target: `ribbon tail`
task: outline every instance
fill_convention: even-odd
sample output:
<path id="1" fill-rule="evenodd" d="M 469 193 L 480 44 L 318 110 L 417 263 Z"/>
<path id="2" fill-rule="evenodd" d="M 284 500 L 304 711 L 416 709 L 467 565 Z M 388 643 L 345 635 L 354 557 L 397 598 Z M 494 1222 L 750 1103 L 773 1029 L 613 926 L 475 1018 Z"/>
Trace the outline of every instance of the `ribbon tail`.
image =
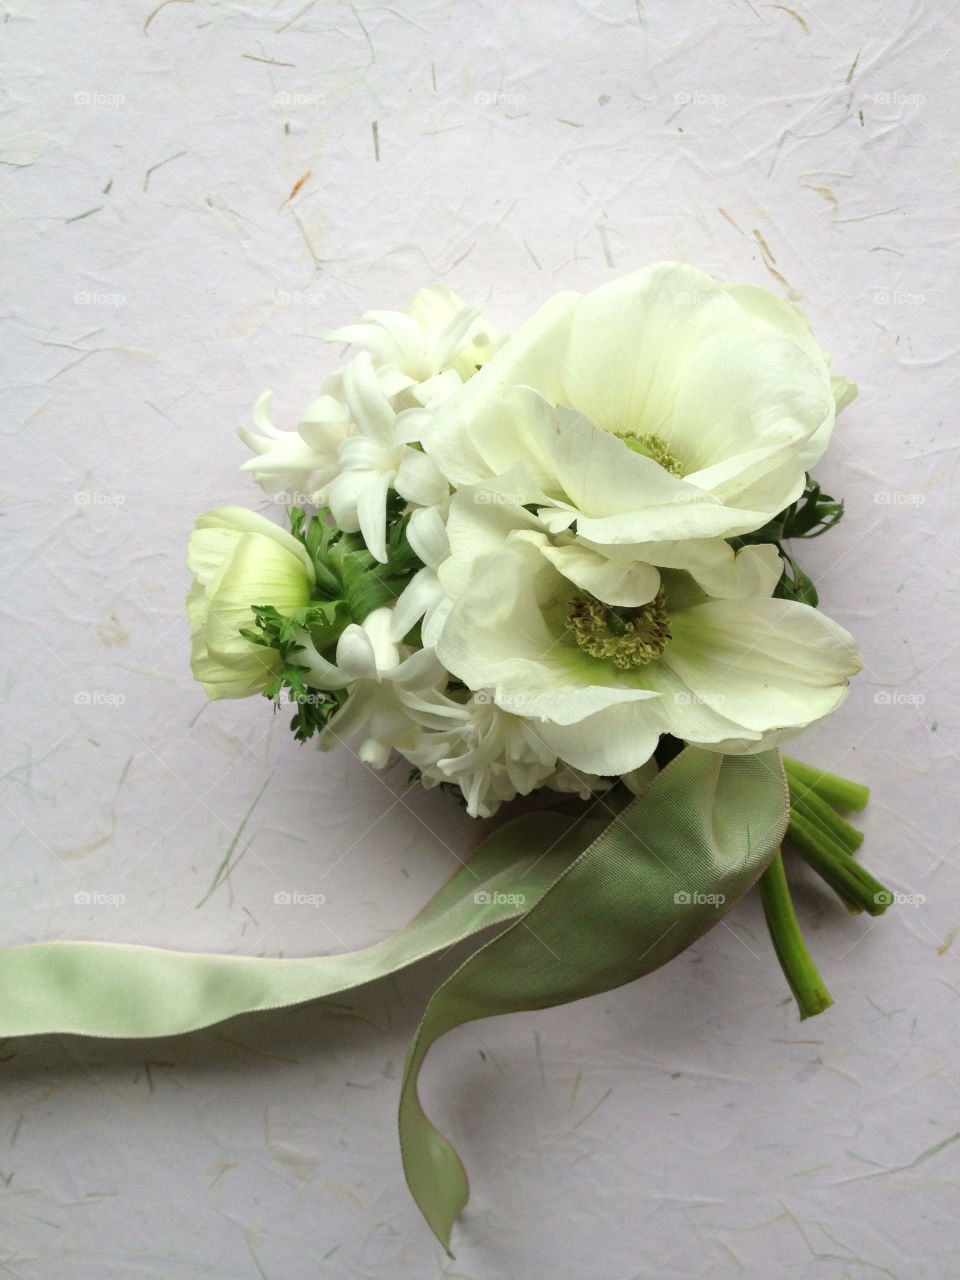
<path id="1" fill-rule="evenodd" d="M 731 757 L 688 746 L 557 876 L 555 881 L 518 919 L 468 957 L 433 995 L 410 1049 L 405 1068 L 399 1112 L 400 1141 L 407 1183 L 427 1222 L 448 1253 L 452 1225 L 468 1201 L 467 1177 L 455 1150 L 425 1115 L 416 1089 L 420 1070 L 429 1048 L 443 1033 L 472 1020 L 505 1013 L 549 1007 L 612 989 L 643 976 L 673 958 L 714 925 L 759 878 L 781 843 L 789 810 L 787 785 L 777 751 Z"/>

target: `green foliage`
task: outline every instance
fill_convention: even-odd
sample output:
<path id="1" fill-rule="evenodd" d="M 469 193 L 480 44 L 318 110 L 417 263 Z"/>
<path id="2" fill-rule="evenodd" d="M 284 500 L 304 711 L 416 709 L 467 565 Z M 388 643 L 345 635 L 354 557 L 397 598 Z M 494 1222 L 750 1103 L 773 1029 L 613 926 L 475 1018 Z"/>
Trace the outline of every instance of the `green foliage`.
<path id="1" fill-rule="evenodd" d="M 263 694 L 279 706 L 289 702 L 297 708 L 290 725 L 298 742 L 307 740 L 324 726 L 346 701 L 345 691 L 320 690 L 303 683 L 308 668 L 297 660 L 305 633 L 321 655 L 334 662 L 337 641 L 348 624 L 361 623 L 374 609 L 392 603 L 421 565 L 406 537 L 408 518 L 399 495 L 391 494 L 388 504 L 387 564 L 381 564 L 370 554 L 360 533 L 345 533 L 334 525 L 325 509 L 308 520 L 304 508 L 294 507 L 288 511 L 292 535 L 304 544 L 314 567 L 316 581 L 309 604 L 285 616 L 271 606 L 254 606 L 255 627 L 240 632 L 249 641 L 278 652 L 282 661 L 281 671 Z"/>
<path id="2" fill-rule="evenodd" d="M 784 570 L 774 592 L 774 597 L 794 600 L 816 607 L 819 596 L 812 581 L 802 570 L 794 557 L 785 550 L 782 543 L 791 539 L 816 537 L 834 527 L 843 516 L 843 500 L 838 501 L 823 492 L 819 484 L 808 475 L 804 491 L 800 498 L 757 530 L 730 540 L 735 549 L 751 544 L 770 543 L 776 545 L 784 561 Z"/>

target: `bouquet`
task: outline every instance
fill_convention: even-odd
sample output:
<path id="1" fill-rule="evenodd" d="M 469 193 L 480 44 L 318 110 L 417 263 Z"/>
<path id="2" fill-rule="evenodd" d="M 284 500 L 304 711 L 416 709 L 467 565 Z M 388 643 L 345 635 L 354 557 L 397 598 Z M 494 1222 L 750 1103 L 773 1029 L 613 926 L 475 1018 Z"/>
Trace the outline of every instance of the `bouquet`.
<path id="1" fill-rule="evenodd" d="M 256 404 L 244 470 L 287 505 L 288 529 L 246 508 L 223 507 L 200 516 L 189 542 L 191 669 L 212 700 L 260 695 L 290 712 L 293 735 L 326 751 L 355 739 L 360 760 L 380 769 L 399 752 L 423 787 L 447 789 L 473 817 L 489 819 L 512 798 L 543 790 L 544 806 L 497 826 L 407 927 L 359 953 L 271 960 L 68 942 L 12 949 L 0 961 L 7 1000 L 1 1033 L 67 1031 L 118 1036 L 174 1034 L 241 1013 L 339 993 L 469 938 L 474 950 L 431 997 L 407 1059 L 398 1115 L 404 1167 L 413 1196 L 445 1248 L 468 1191 L 459 1157 L 421 1111 L 416 1079 L 428 1048 L 444 1031 L 475 1018 L 567 1002 L 635 980 L 680 953 L 758 883 L 774 947 L 803 1018 L 832 1002 L 801 937 L 783 868 L 783 841 L 827 881 L 848 910 L 879 914 L 894 899 L 853 857 L 863 837 L 841 814 L 866 804 L 866 787 L 779 754 L 778 748 L 840 705 L 862 660 L 854 638 L 819 610 L 816 589 L 795 558 L 795 542 L 833 529 L 844 509 L 809 476 L 856 387 L 832 373 L 801 312 L 758 287 L 723 285 L 691 266 L 661 262 L 585 294 L 559 292 L 508 338 L 442 285 L 422 289 L 403 312 L 375 311 L 327 336 L 352 351 L 291 431 L 272 425 L 269 392 Z"/>

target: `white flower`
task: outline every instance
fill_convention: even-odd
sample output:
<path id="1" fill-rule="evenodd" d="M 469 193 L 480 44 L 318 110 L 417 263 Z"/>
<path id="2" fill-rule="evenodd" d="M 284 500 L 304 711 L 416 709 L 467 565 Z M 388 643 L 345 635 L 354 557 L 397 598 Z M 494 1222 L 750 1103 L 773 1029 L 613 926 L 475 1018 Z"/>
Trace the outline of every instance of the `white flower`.
<path id="1" fill-rule="evenodd" d="M 420 449 L 415 447 L 426 414 L 422 409 L 397 413 L 384 393 L 368 354 L 362 353 L 343 370 L 344 393 L 352 421 L 351 434 L 338 447 L 337 474 L 318 492 L 318 501 L 327 503 L 338 526 L 346 532 L 360 531 L 370 552 L 382 563 L 386 561 L 386 511 L 388 491 L 392 488 L 408 501 L 418 506 L 431 506 L 446 499 L 449 487 L 432 460 Z"/>
<path id="2" fill-rule="evenodd" d="M 846 695 L 847 679 L 863 665 L 858 648 L 849 633 L 811 607 L 770 597 L 777 577 L 750 546 L 739 555 L 755 562 L 756 595 L 734 599 L 709 598 L 686 573 L 663 569 L 656 596 L 639 608 L 612 606 L 582 588 L 558 566 L 549 537 L 534 529 L 512 528 L 494 554 L 466 581 L 462 580 L 436 648 L 442 663 L 471 689 L 492 689 L 498 706 L 528 718 L 545 747 L 576 768 L 599 774 L 620 775 L 648 761 L 662 733 L 724 752 L 753 752 L 775 745 L 835 709 Z M 460 575 L 440 572 L 449 582 Z"/>
<path id="3" fill-rule="evenodd" d="M 763 543 L 737 553 L 723 538 L 693 538 L 656 543 L 603 545 L 562 530 L 544 543 L 544 554 L 576 585 L 607 603 L 636 607 L 653 599 L 660 587 L 660 568 L 681 568 L 690 574 L 706 593 L 729 599 L 739 596 L 770 595 L 784 567 L 775 546 Z M 486 561 L 499 552 L 507 535 L 514 530 L 545 531 L 544 507 L 537 516 L 523 508 L 517 495 L 502 492 L 512 487 L 504 477 L 487 485 L 465 485 L 453 496 L 445 529 L 451 556 L 439 566 L 436 576 L 450 599 L 460 596 Z M 613 466 L 607 485 L 608 499 L 621 493 L 622 474 Z M 572 465 L 570 487 L 592 484 L 590 467 L 580 467 L 582 480 L 577 480 Z M 450 604 L 433 602 L 434 615 L 441 624 Z M 598 470 L 595 489 L 604 488 Z M 436 630 L 431 631 L 431 643 L 436 643 Z"/>
<path id="4" fill-rule="evenodd" d="M 757 288 L 720 285 L 700 271 L 682 264 L 660 263 L 583 295 L 562 292 L 549 300 L 423 430 L 423 444 L 452 484 L 479 484 L 537 507 L 546 528 L 554 532 L 574 526 L 581 537 L 599 545 L 635 548 L 634 558 L 669 566 L 675 562 L 674 542 L 728 537 L 757 528 L 796 499 L 804 488 L 805 472 L 829 441 L 837 405 L 850 399 L 852 384 L 831 380 L 827 363 L 799 312 Z"/>
<path id="5" fill-rule="evenodd" d="M 431 648 L 412 651 L 391 640 L 391 609 L 385 606 L 372 611 L 362 624 L 349 624 L 338 639 L 335 664 L 320 656 L 305 632 L 296 638 L 303 646 L 295 661 L 308 669 L 301 674 L 305 684 L 323 690 L 347 690 L 347 700 L 320 732 L 318 743 L 321 750 L 329 750 L 362 728 L 366 733 L 358 753 L 360 759 L 379 769 L 386 764 L 393 747 L 405 752 L 415 746 L 422 730 L 411 714 L 411 709 L 421 711 L 433 701 L 441 701 L 437 689 L 448 677 Z"/>
<path id="6" fill-rule="evenodd" d="M 422 619 L 421 630 L 422 643 L 426 646 L 435 646 L 451 603 L 439 577 L 438 569 L 449 558 L 450 550 L 445 517 L 450 505 L 448 500 L 435 506 L 419 508 L 412 512 L 405 531 L 407 539 L 413 551 L 423 563 L 423 567 L 414 574 L 396 602 L 393 615 L 393 638 L 399 641 Z"/>
<path id="7" fill-rule="evenodd" d="M 267 391 L 257 400 L 253 413 L 255 424 L 263 434 L 259 435 L 244 426 L 238 427 L 238 434 L 256 456 L 241 465 L 241 470 L 252 472 L 255 480 L 266 492 L 290 494 L 294 505 L 304 505 L 338 473 L 338 447 L 348 436 L 352 427 L 350 412 L 344 403 L 329 394 L 323 394 L 310 405 L 295 431 L 280 430 L 273 426 L 270 416 L 272 393 Z"/>
<path id="8" fill-rule="evenodd" d="M 227 506 L 198 516 L 188 544 L 187 565 L 196 577 L 186 601 L 191 631 L 191 668 L 211 699 L 238 698 L 264 691 L 281 668 L 279 654 L 244 638 L 239 630 L 255 628 L 252 606 L 271 605 L 285 615 L 308 603 L 316 574 L 302 543 L 257 513 Z"/>
<path id="9" fill-rule="evenodd" d="M 370 353 L 386 391 L 399 407 L 436 404 L 454 392 L 489 360 L 501 339 L 480 317 L 480 307 L 469 307 L 445 285 L 433 285 L 418 291 L 403 312 L 380 310 L 366 313 L 360 323 L 341 327 L 325 335 L 325 339 L 360 346 Z"/>
<path id="10" fill-rule="evenodd" d="M 448 697 L 442 703 L 422 708 L 413 715 L 425 728 L 413 747 L 404 751 L 405 757 L 421 771 L 421 783 L 429 789 L 442 783 L 457 785 L 463 794 L 470 817 L 492 817 L 502 803 L 541 787 L 575 792 L 586 800 L 594 790 L 610 785 L 606 780 L 572 770 L 557 761 L 556 753 L 545 744 L 531 722 L 498 708 L 489 694 L 481 692 L 462 703 Z"/>

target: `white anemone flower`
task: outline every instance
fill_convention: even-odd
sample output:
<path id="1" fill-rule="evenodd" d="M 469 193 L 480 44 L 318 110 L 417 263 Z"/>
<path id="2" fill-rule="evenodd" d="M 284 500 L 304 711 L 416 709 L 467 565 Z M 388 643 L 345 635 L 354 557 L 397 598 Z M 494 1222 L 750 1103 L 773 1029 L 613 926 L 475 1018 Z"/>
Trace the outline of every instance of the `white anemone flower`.
<path id="1" fill-rule="evenodd" d="M 385 766 L 394 747 L 406 753 L 414 748 L 423 730 L 411 714 L 411 710 L 423 711 L 430 703 L 443 701 L 438 691 L 448 676 L 432 649 L 411 650 L 391 640 L 391 609 L 383 606 L 371 612 L 362 624 L 349 624 L 338 639 L 335 664 L 320 656 L 305 632 L 297 638 L 304 648 L 296 654 L 296 662 L 308 669 L 301 675 L 306 685 L 323 690 L 347 690 L 347 700 L 321 730 L 317 742 L 321 750 L 330 750 L 361 729 L 366 733 L 358 752 L 359 758 L 377 769 Z"/>
<path id="2" fill-rule="evenodd" d="M 377 310 L 366 313 L 359 323 L 343 326 L 325 334 L 325 340 L 358 346 L 369 352 L 384 386 L 398 407 L 435 405 L 454 393 L 488 361 L 503 339 L 481 319 L 481 308 L 468 306 L 445 285 L 433 285 L 419 291 L 402 311 Z"/>
<path id="3" fill-rule="evenodd" d="M 661 585 L 661 569 L 685 569 L 708 596 L 742 598 L 771 593 L 784 567 L 774 544 L 759 544 L 736 551 L 721 537 L 626 545 L 593 543 L 562 528 L 556 535 L 543 541 L 543 554 L 574 584 L 612 606 L 638 607 L 654 599 Z M 450 608 L 449 601 L 462 595 L 483 564 L 502 550 L 504 539 L 516 529 L 544 533 L 543 509 L 537 515 L 525 509 L 518 496 L 481 486 L 462 486 L 451 500 L 444 533 L 451 553 L 435 572 L 448 601 L 430 601 L 439 626 Z M 619 479 L 614 472 L 609 487 L 616 491 Z M 431 643 L 437 643 L 436 627 L 431 632 Z"/>
<path id="4" fill-rule="evenodd" d="M 687 573 L 663 569 L 656 597 L 638 609 L 606 604 L 565 574 L 552 557 L 549 537 L 536 530 L 514 528 L 455 598 L 436 649 L 446 668 L 471 689 L 491 689 L 499 707 L 527 718 L 546 747 L 575 768 L 606 776 L 626 773 L 649 760 L 663 732 L 701 746 L 732 753 L 757 752 L 778 744 L 834 710 L 846 695 L 848 678 L 863 666 L 859 648 L 847 632 L 813 607 L 771 597 L 776 576 L 769 571 L 763 592 L 735 599 L 709 598 Z M 746 546 L 740 554 L 750 559 L 758 549 Z M 767 569 L 759 562 L 756 575 L 760 583 Z"/>
<path id="5" fill-rule="evenodd" d="M 583 295 L 569 292 L 553 296 L 425 428 L 422 443 L 452 484 L 481 484 L 537 506 L 548 530 L 574 527 L 590 542 L 624 547 L 731 536 L 757 528 L 800 496 L 808 469 L 828 444 L 838 405 L 848 403 L 856 388 L 829 373 L 828 363 L 798 310 L 757 288 L 721 285 L 694 267 L 661 262 Z"/>

